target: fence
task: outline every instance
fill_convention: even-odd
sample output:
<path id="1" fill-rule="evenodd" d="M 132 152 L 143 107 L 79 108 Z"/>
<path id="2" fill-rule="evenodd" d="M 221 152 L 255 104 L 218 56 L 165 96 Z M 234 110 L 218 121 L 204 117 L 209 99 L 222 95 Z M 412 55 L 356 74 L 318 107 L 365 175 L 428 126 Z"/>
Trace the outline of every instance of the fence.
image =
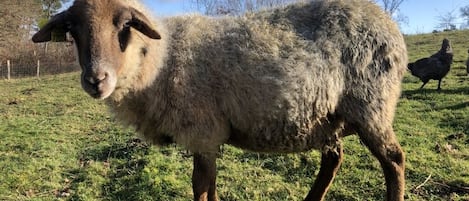
<path id="1" fill-rule="evenodd" d="M 39 77 L 45 75 L 50 75 L 78 71 L 81 69 L 75 62 L 67 61 L 62 61 L 59 59 L 58 61 L 36 60 L 31 60 L 27 61 L 21 60 L 8 60 L 0 62 L 0 79 L 11 79 L 29 77 Z"/>
<path id="2" fill-rule="evenodd" d="M 76 71 L 80 71 L 80 68 L 76 62 L 76 52 L 73 43 L 52 43 L 34 44 L 28 40 L 18 44 L 19 47 L 7 49 L 0 49 L 2 54 L 0 54 L 0 79 L 12 79 L 28 77 L 38 77 L 48 75 L 58 74 Z"/>

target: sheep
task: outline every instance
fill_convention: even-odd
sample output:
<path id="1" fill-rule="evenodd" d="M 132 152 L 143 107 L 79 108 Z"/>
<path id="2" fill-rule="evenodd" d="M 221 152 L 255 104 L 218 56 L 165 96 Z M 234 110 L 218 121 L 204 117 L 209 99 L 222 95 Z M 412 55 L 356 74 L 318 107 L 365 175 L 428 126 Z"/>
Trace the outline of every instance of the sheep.
<path id="1" fill-rule="evenodd" d="M 79 64 L 82 68 L 81 79 L 82 88 L 93 98 L 104 100 L 119 121 L 134 128 L 142 137 L 155 145 L 164 145 L 175 143 L 184 147 L 193 153 L 193 167 L 192 184 L 194 200 L 218 200 L 216 190 L 216 159 L 221 145 L 228 144 L 250 151 L 272 153 L 291 153 L 320 150 L 322 154 L 319 173 L 305 200 L 323 200 L 338 170 L 343 158 L 342 138 L 355 133 L 379 161 L 383 169 L 387 190 L 386 197 L 388 201 L 403 201 L 405 188 L 405 156 L 392 127 L 397 102 L 401 92 L 401 81 L 406 70 L 407 52 L 403 37 L 395 23 L 376 5 L 366 0 L 322 0 L 293 4 L 283 7 L 246 14 L 238 17 L 210 17 L 193 14 L 162 19 L 154 19 L 137 7 L 142 7 L 135 2 L 118 0 L 75 0 L 71 7 L 55 16 L 32 37 L 33 42 L 46 42 L 54 39 L 51 35 L 70 33 L 76 44 Z"/>
<path id="2" fill-rule="evenodd" d="M 441 90 L 441 82 L 443 78 L 447 75 L 450 69 L 453 59 L 453 53 L 451 45 L 449 40 L 445 38 L 442 43 L 441 49 L 430 57 L 420 59 L 412 63 L 408 63 L 408 68 L 411 72 L 412 75 L 418 77 L 423 83 L 420 88 L 421 89 L 427 84 L 429 80 L 433 79 L 434 80 L 438 80 L 438 85 L 437 90 Z"/>

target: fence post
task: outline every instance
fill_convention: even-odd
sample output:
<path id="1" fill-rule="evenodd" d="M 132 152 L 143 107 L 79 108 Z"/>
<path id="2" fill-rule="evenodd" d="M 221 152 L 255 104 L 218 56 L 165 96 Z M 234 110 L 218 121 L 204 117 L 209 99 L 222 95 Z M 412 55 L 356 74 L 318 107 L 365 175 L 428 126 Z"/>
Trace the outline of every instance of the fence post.
<path id="1" fill-rule="evenodd" d="M 7 79 L 10 80 L 11 76 L 11 65 L 10 67 L 11 63 L 10 65 L 10 60 L 7 60 Z"/>
<path id="2" fill-rule="evenodd" d="M 40 75 L 40 61 L 38 58 L 37 63 L 37 75 L 36 75 L 38 79 Z"/>

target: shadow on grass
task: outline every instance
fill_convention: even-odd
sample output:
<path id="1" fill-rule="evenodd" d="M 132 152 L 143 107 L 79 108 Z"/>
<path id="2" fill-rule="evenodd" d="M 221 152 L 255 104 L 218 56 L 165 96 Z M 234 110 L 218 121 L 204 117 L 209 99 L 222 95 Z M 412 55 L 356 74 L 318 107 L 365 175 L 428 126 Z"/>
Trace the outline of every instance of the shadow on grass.
<path id="1" fill-rule="evenodd" d="M 322 156 L 308 152 L 291 154 L 281 154 L 245 152 L 238 157 L 240 161 L 251 159 L 249 162 L 258 163 L 257 166 L 270 171 L 282 177 L 283 181 L 287 183 L 297 183 L 303 186 L 307 186 L 308 189 L 312 187 L 315 180 L 321 164 L 321 157 Z M 346 190 L 349 186 L 349 184 L 340 183 L 338 180 L 332 180 L 332 186 L 336 186 L 335 190 L 329 190 L 326 195 L 326 200 L 344 201 L 347 200 L 357 200 L 357 198 Z M 351 186 L 355 188 L 362 188 L 361 191 L 366 192 L 369 198 L 381 198 L 385 192 L 384 191 L 378 191 L 374 190 L 374 186 L 368 186 L 368 183 L 365 182 L 358 185 L 354 183 Z M 374 166 L 370 166 L 370 163 L 365 163 L 352 167 L 359 169 L 376 170 Z M 370 157 L 374 160 L 373 155 L 363 155 L 366 157 Z M 338 188 L 336 187 L 340 185 L 346 185 Z M 315 150 L 311 150 L 311 152 L 318 152 Z M 341 167 L 345 169 L 350 167 Z M 338 175 L 342 172 L 339 170 Z M 303 196 L 306 197 L 307 193 Z M 345 172 L 349 172 L 346 169 Z"/>
<path id="2" fill-rule="evenodd" d="M 104 162 L 111 158 L 118 159 L 131 159 L 137 155 L 147 155 L 149 151 L 150 145 L 146 144 L 139 139 L 135 138 L 131 139 L 124 143 L 116 143 L 109 145 L 88 150 L 85 150 L 80 159 L 81 161 L 92 160 Z"/>
<path id="3" fill-rule="evenodd" d="M 466 102 L 450 106 L 438 108 L 436 109 L 441 110 L 445 109 L 452 110 L 459 110 L 464 108 L 469 107 L 469 101 L 467 102 Z"/>
<path id="4" fill-rule="evenodd" d="M 445 94 L 449 95 L 453 94 L 464 95 L 469 95 L 469 86 L 466 87 L 465 87 L 454 89 L 444 89 L 444 88 L 440 90 L 434 89 L 429 89 L 425 88 L 421 89 L 403 90 L 401 95 L 405 98 L 410 99 L 422 99 L 426 100 L 427 99 L 429 95 L 440 94 Z"/>
<path id="5" fill-rule="evenodd" d="M 469 86 L 465 87 L 454 89 L 445 89 L 439 90 L 427 89 L 403 90 L 401 97 L 409 100 L 418 101 L 429 105 L 432 111 L 451 110 L 459 110 L 464 109 L 469 106 L 469 102 L 460 97 L 466 96 L 464 95 L 469 95 Z M 445 101 L 445 99 L 448 99 L 457 94 L 461 102 L 452 101 L 451 105 L 441 105 L 443 102 L 448 103 L 451 101 Z M 427 109 L 422 111 L 423 113 L 428 111 Z"/>
<path id="6" fill-rule="evenodd" d="M 144 174 L 144 169 L 149 161 L 144 156 L 149 154 L 149 145 L 138 139 L 132 139 L 123 144 L 115 144 L 105 149 L 88 152 L 91 154 L 95 154 L 95 158 L 100 156 L 104 163 L 108 160 L 123 159 L 116 163 L 115 167 L 112 167 L 109 175 L 108 176 L 108 182 L 103 184 L 102 188 L 103 196 L 104 197 L 109 200 L 146 200 L 149 198 L 154 198 L 157 196 L 153 189 L 154 189 L 153 184 Z"/>
<path id="7" fill-rule="evenodd" d="M 86 200 L 81 191 L 82 186 L 86 185 L 89 191 L 94 191 L 88 185 L 101 185 L 101 194 L 99 197 L 103 200 L 147 200 L 157 196 L 154 192 L 152 182 L 144 175 L 143 171 L 148 162 L 144 156 L 148 154 L 149 150 L 149 146 L 138 139 L 131 139 L 124 143 L 119 143 L 103 146 L 98 146 L 95 148 L 86 150 L 79 159 L 80 163 L 80 167 L 69 172 L 72 178 L 68 188 L 71 193 L 70 200 Z M 104 164 L 104 168 L 100 167 L 94 169 L 91 167 L 93 163 L 99 163 Z M 107 174 L 98 173 L 107 168 Z M 84 192 L 86 193 L 93 194 L 93 192 Z M 103 177 L 97 180 L 96 177 Z"/>
<path id="8" fill-rule="evenodd" d="M 293 182 L 307 183 L 315 178 L 315 172 L 319 171 L 320 163 L 320 155 L 317 159 L 310 156 L 308 156 L 308 152 L 295 154 L 285 154 L 263 153 L 258 153 L 246 151 L 238 157 L 240 162 L 251 162 L 245 160 L 250 160 L 254 163 L 258 163 L 259 164 L 254 164 L 262 168 L 279 174 L 283 177 L 284 181 Z M 310 178 L 305 179 L 303 175 L 310 175 Z"/>
<path id="9" fill-rule="evenodd" d="M 111 201 L 120 200 L 144 201 L 151 200 L 186 200 L 188 195 L 184 188 L 186 187 L 185 183 L 177 181 L 177 179 L 173 177 L 175 169 L 180 168 L 180 163 L 174 162 L 166 161 L 166 155 L 170 153 L 171 148 L 161 148 L 157 155 L 151 151 L 151 146 L 138 139 L 131 139 L 125 142 L 116 142 L 110 145 L 99 146 L 95 146 L 91 149 L 85 150 L 80 158 L 80 167 L 69 172 L 71 178 L 71 182 L 65 190 L 70 192 L 70 200 L 88 200 L 92 199 L 107 200 Z M 154 160 L 162 162 L 155 166 L 155 161 L 149 161 Z M 164 158 L 159 158 L 158 154 Z M 182 155 L 179 151 L 178 154 Z"/>

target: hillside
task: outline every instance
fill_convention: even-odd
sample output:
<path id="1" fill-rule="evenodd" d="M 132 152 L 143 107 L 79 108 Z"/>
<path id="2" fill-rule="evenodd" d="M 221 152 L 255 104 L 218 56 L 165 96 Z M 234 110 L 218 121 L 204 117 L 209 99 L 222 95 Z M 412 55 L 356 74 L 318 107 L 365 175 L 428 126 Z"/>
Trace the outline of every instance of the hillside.
<path id="1" fill-rule="evenodd" d="M 188 200 L 192 198 L 190 175 L 192 162 L 189 153 L 179 147 L 152 147 L 136 139 L 132 131 L 115 124 L 103 103 L 90 98 L 80 89 L 79 72 L 35 79 L 0 80 L 0 196 L 0 200 L 10 201 L 27 200 L 39 201 L 58 200 L 133 200 L 137 201 L 152 200 Z M 431 55 L 438 50 L 444 37 L 451 39 L 455 54 L 455 61 L 449 74 L 442 84 L 443 91 L 436 91 L 437 81 L 432 81 L 422 90 L 417 90 L 422 83 L 408 72 L 404 80 L 402 97 L 399 103 L 394 127 L 406 154 L 407 167 L 406 172 L 407 183 L 406 200 L 469 201 L 469 77 L 465 75 L 464 62 L 467 56 L 469 30 L 443 33 L 407 36 L 410 61 Z M 218 161 L 218 189 L 221 200 L 233 201 L 256 200 L 303 200 L 319 168 L 320 154 L 316 151 L 299 154 L 278 155 L 250 153 L 228 146 L 224 146 L 222 155 Z M 326 199 L 338 201 L 357 200 L 382 200 L 385 192 L 384 179 L 378 162 L 360 143 L 357 137 L 351 136 L 344 140 L 345 157 L 344 162 Z"/>

